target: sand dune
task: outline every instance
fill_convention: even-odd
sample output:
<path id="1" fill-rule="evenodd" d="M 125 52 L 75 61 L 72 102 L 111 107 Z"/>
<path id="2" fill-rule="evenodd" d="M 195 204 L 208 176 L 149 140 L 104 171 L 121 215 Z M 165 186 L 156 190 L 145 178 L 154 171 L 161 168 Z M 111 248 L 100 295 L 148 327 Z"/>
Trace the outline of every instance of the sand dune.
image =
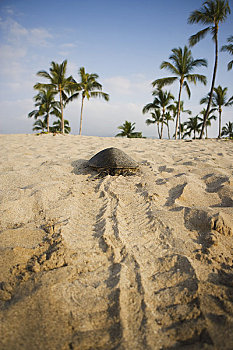
<path id="1" fill-rule="evenodd" d="M 5 350 L 40 349 L 84 350 L 199 349 L 233 349 L 233 142 L 220 140 L 169 141 L 165 140 L 108 138 L 65 135 L 1 135 L 0 192 L 0 250 L 1 254 L 0 265 L 1 284 L 0 295 L 1 319 L 0 348 Z M 100 176 L 86 165 L 87 160 L 105 147 L 118 147 L 140 163 L 140 172 L 133 176 Z"/>

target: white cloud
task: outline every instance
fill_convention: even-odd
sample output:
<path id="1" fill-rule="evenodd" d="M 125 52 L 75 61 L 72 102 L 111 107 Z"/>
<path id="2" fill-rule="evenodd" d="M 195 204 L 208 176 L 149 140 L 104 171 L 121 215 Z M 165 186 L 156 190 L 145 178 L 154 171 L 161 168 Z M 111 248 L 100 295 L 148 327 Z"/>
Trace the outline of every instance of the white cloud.
<path id="1" fill-rule="evenodd" d="M 143 93 L 149 93 L 151 90 L 151 82 L 150 82 L 144 78 L 146 77 L 142 74 L 138 73 L 133 75 L 128 78 L 121 76 L 115 76 L 104 80 L 104 85 L 106 92 L 108 89 L 109 93 L 123 95 L 129 95 L 136 96 L 134 95 L 143 91 Z"/>
<path id="2" fill-rule="evenodd" d="M 4 45 L 0 46 L 0 52 L 1 50 L 0 59 L 1 61 L 5 61 L 9 63 L 9 61 L 11 61 L 13 59 L 25 57 L 26 53 L 26 49 L 22 47 L 17 47 L 17 48 L 11 45 Z"/>
<path id="3" fill-rule="evenodd" d="M 49 39 L 53 38 L 52 34 L 49 33 L 46 29 L 42 28 L 30 28 L 28 29 L 24 27 L 12 18 L 7 18 L 5 21 L 1 19 L 0 20 L 0 27 L 5 35 L 5 38 L 10 44 L 15 45 L 19 47 L 24 46 L 28 44 L 38 46 L 38 45 L 43 46 L 47 46 L 48 44 L 48 39 Z"/>
<path id="4" fill-rule="evenodd" d="M 77 45 L 74 43 L 65 43 L 60 46 L 63 48 L 75 48 Z"/>
<path id="5" fill-rule="evenodd" d="M 35 56 L 35 48 L 42 48 L 48 45 L 49 40 L 53 36 L 44 28 L 26 28 L 13 19 L 9 18 L 4 20 L 0 18 L 0 28 L 3 39 L 3 43 L 0 47 L 0 78 L 2 91 L 1 96 L 2 99 L 6 99 L 10 98 L 10 95 L 20 97 L 30 96 L 32 93 L 32 88 L 35 83 L 34 76 L 30 71 L 31 67 L 31 62 L 34 61 L 36 66 L 38 51 Z M 29 65 L 29 59 L 30 61 L 30 68 Z"/>
<path id="6" fill-rule="evenodd" d="M 34 121 L 27 118 L 28 113 L 34 109 L 32 99 L 19 99 L 13 101 L 9 100 L 0 102 L 1 120 L 0 133 L 32 133 L 32 125 Z"/>
<path id="7" fill-rule="evenodd" d="M 124 94 L 130 94 L 131 92 L 131 84 L 130 80 L 124 77 L 120 76 L 116 76 L 114 77 L 108 78 L 104 80 L 104 84 L 105 88 L 111 92 L 115 93 Z"/>

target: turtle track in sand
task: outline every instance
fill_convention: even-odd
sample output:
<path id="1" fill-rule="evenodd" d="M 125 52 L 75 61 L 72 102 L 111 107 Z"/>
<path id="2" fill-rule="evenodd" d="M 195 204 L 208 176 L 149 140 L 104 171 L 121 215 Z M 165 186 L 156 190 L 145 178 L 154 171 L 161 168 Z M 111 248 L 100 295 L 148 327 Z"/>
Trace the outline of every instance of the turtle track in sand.
<path id="1" fill-rule="evenodd" d="M 126 193 L 120 187 L 125 185 L 123 178 L 116 178 L 108 185 L 104 185 L 102 196 L 106 197 L 112 213 L 112 226 L 116 240 L 108 237 L 109 230 L 103 232 L 100 238 L 108 242 L 112 250 L 117 252 L 114 256 L 118 256 L 119 274 L 121 309 L 120 316 L 123 327 L 123 338 L 127 349 L 161 349 L 185 346 L 191 345 L 193 349 L 200 349 L 203 345 L 206 349 L 212 347 L 213 343 L 207 329 L 206 321 L 200 306 L 200 296 L 198 292 L 198 280 L 192 266 L 187 257 L 177 254 L 166 242 L 172 242 L 172 234 L 153 213 L 150 201 L 146 201 L 144 193 L 137 191 L 132 191 L 132 198 L 129 190 L 123 197 L 118 194 Z M 153 273 L 150 272 L 153 265 Z"/>

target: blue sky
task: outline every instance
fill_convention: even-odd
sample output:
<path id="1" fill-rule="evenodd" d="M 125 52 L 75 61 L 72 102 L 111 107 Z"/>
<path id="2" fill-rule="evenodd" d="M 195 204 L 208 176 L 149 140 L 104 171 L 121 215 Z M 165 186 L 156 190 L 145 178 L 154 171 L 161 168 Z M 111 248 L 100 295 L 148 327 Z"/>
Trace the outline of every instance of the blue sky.
<path id="1" fill-rule="evenodd" d="M 142 114 L 142 107 L 153 100 L 151 81 L 168 75 L 169 73 L 159 68 L 162 61 L 167 60 L 173 48 L 182 47 L 187 43 L 190 36 L 204 27 L 186 24 L 190 12 L 201 7 L 202 1 L 196 0 L 167 0 L 163 1 L 147 0 L 88 0 L 84 1 L 74 0 L 0 0 L 0 133 L 31 133 L 34 120 L 27 118 L 27 114 L 34 109 L 33 97 L 36 93 L 32 86 L 42 79 L 36 76 L 38 70 L 49 70 L 51 60 L 60 63 L 66 58 L 68 61 L 68 74 L 72 74 L 77 81 L 79 67 L 84 66 L 87 72 L 99 74 L 99 81 L 103 86 L 103 91 L 110 94 L 110 102 L 97 99 L 85 101 L 83 120 L 83 135 L 106 136 L 113 136 L 118 132 L 117 127 L 123 124 L 125 120 L 135 122 L 137 131 L 142 131 L 144 136 L 155 136 L 155 126 L 146 126 L 145 121 L 148 116 Z M 190 101 L 184 91 L 182 97 L 185 103 L 185 108 L 191 109 L 194 117 L 204 107 L 199 104 L 200 99 L 205 96 L 210 87 L 214 58 L 214 44 L 208 36 L 192 48 L 193 58 L 207 58 L 208 68 L 197 69 L 197 73 L 205 74 L 208 79 L 207 86 L 190 85 L 192 94 Z M 226 67 L 231 58 L 227 53 L 220 53 L 216 85 L 228 86 L 228 97 L 233 96 L 233 71 L 228 72 Z M 80 101 L 76 100 L 66 107 L 65 116 L 70 122 L 72 133 L 78 133 L 80 109 Z M 233 14 L 231 13 L 226 22 L 220 25 L 219 38 L 220 46 L 226 43 L 226 38 L 233 34 Z M 223 110 L 223 124 L 233 120 L 233 107 Z M 217 120 L 210 129 L 209 136 L 215 137 L 217 133 Z M 178 98 L 178 84 L 167 88 Z M 233 13 L 233 0 L 229 0 L 229 4 Z M 188 116 L 182 115 L 182 121 L 186 120 Z"/>

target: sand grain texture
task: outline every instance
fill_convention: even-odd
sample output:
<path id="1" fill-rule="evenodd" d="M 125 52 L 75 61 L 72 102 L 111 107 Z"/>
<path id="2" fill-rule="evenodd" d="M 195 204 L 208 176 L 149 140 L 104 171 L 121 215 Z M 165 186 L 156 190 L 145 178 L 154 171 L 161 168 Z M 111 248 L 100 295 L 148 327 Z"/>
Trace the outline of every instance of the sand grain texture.
<path id="1" fill-rule="evenodd" d="M 0 273 L 1 277 L 0 302 L 1 317 L 0 348 L 6 350 L 41 350 L 48 349 L 77 350 L 206 349 L 233 349 L 233 145 L 231 141 L 207 140 L 187 142 L 162 140 L 106 138 L 65 135 L 0 135 L 1 150 L 0 171 Z M 86 167 L 86 163 L 94 154 L 107 147 L 118 147 L 142 165 L 140 172 L 132 176 L 98 176 L 95 170 Z"/>

